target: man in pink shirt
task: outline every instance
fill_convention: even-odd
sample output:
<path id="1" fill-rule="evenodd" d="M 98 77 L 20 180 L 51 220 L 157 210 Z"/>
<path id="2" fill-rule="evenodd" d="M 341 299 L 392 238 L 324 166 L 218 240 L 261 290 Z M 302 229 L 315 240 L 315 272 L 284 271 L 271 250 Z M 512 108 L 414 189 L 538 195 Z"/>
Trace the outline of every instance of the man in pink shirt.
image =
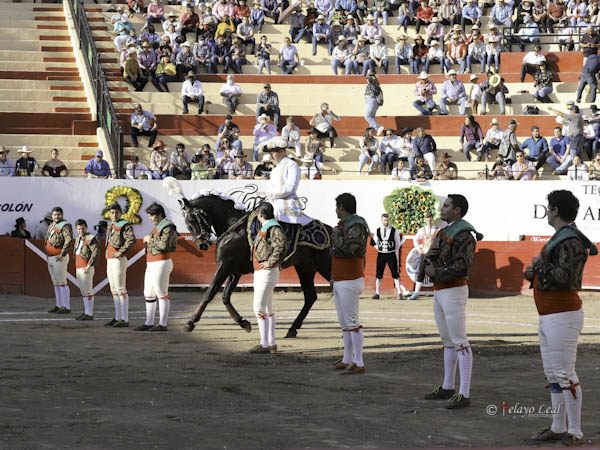
<path id="1" fill-rule="evenodd" d="M 220 21 L 226 16 L 230 17 L 234 17 L 235 12 L 234 5 L 226 0 L 220 0 L 214 4 L 212 12 Z"/>
<path id="2" fill-rule="evenodd" d="M 147 20 L 146 25 L 147 27 L 152 23 L 164 22 L 166 20 L 164 14 L 164 6 L 160 0 L 152 0 L 148 6 L 147 11 Z"/>

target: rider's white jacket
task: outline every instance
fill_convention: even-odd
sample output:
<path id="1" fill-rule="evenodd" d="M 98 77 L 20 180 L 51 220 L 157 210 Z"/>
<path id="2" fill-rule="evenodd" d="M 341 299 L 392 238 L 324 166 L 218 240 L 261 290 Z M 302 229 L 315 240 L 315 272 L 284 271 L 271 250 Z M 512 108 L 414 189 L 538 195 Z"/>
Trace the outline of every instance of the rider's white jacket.
<path id="1" fill-rule="evenodd" d="M 302 204 L 296 194 L 297 189 L 301 178 L 300 169 L 297 163 L 286 157 L 277 164 L 270 174 L 270 181 L 267 195 L 270 202 L 273 204 L 275 217 L 277 221 L 289 223 L 298 223 L 304 225 L 310 223 L 313 219 L 305 215 L 302 211 Z"/>

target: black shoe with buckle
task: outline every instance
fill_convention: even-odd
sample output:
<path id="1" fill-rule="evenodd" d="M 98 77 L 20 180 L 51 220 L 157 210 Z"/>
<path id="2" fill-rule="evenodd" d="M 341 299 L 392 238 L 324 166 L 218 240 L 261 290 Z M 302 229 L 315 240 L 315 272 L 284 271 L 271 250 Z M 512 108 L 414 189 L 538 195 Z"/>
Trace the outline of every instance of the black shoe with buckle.
<path id="1" fill-rule="evenodd" d="M 426 394 L 425 393 L 424 399 L 431 400 L 445 400 L 449 399 L 455 394 L 455 390 L 453 389 L 449 390 L 443 389 L 443 386 L 439 386 L 430 393 Z"/>
<path id="2" fill-rule="evenodd" d="M 149 330 L 152 331 L 167 331 L 167 327 L 166 326 L 156 325 Z"/>
<path id="3" fill-rule="evenodd" d="M 126 322 L 122 320 L 121 320 L 117 322 L 113 325 L 113 327 L 118 328 L 125 327 L 129 327 L 129 322 Z"/>
<path id="4" fill-rule="evenodd" d="M 572 434 L 568 433 L 565 433 L 565 435 L 560 441 L 562 445 L 567 446 L 580 446 L 586 444 L 582 436 L 582 438 L 578 438 Z"/>
<path id="5" fill-rule="evenodd" d="M 93 316 L 85 314 L 84 313 L 80 320 L 83 321 L 91 321 L 93 320 Z"/>
<path id="6" fill-rule="evenodd" d="M 104 324 L 104 326 L 111 327 L 113 327 L 118 321 L 114 318 L 112 319 L 108 322 Z"/>
<path id="7" fill-rule="evenodd" d="M 134 329 L 134 331 L 147 331 L 151 329 L 153 327 L 150 325 L 142 324 Z"/>
<path id="8" fill-rule="evenodd" d="M 465 398 L 462 394 L 458 393 L 455 393 L 449 400 L 447 405 L 446 406 L 447 409 L 458 409 L 468 407 L 470 404 L 470 398 Z"/>
<path id="9" fill-rule="evenodd" d="M 55 307 L 47 311 L 49 313 L 57 313 L 59 311 L 59 307 L 55 306 Z"/>
<path id="10" fill-rule="evenodd" d="M 71 310 L 64 307 L 60 307 L 56 314 L 70 314 L 71 312 Z"/>
<path id="11" fill-rule="evenodd" d="M 528 439 L 531 441 L 536 442 L 554 442 L 561 441 L 569 433 L 565 432 L 561 433 L 556 433 L 551 430 L 551 427 L 547 427 Z"/>
<path id="12" fill-rule="evenodd" d="M 376 293 L 371 297 L 371 298 L 375 300 L 380 299 L 380 295 Z"/>

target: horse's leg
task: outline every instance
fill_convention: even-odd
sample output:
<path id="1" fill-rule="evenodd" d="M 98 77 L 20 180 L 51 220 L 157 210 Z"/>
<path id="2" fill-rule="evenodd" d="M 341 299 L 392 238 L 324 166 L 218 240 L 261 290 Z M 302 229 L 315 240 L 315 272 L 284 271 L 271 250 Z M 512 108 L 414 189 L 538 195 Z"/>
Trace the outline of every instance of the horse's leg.
<path id="1" fill-rule="evenodd" d="M 242 328 L 249 333 L 251 330 L 251 323 L 241 317 L 231 303 L 230 299 L 233 292 L 236 287 L 239 280 L 242 274 L 231 274 L 227 279 L 226 283 L 224 288 L 222 297 L 224 305 L 234 321 Z"/>
<path id="2" fill-rule="evenodd" d="M 199 321 L 206 307 L 213 299 L 222 285 L 230 274 L 223 264 L 219 265 L 209 286 L 203 297 L 202 301 L 192 316 L 191 320 L 187 322 L 184 327 L 184 331 L 191 332 L 195 327 L 195 323 Z"/>
<path id="3" fill-rule="evenodd" d="M 298 275 L 304 295 L 304 306 L 289 329 L 285 337 L 288 338 L 293 338 L 297 336 L 297 330 L 302 327 L 303 322 L 317 298 L 316 291 L 314 285 L 314 277 L 316 272 L 314 266 L 311 264 L 303 263 L 305 264 L 298 264 L 294 266 Z"/>
<path id="4" fill-rule="evenodd" d="M 325 280 L 329 281 L 331 280 L 332 264 L 331 256 L 329 254 L 329 250 L 320 251 L 314 254 L 314 261 L 317 271 Z"/>

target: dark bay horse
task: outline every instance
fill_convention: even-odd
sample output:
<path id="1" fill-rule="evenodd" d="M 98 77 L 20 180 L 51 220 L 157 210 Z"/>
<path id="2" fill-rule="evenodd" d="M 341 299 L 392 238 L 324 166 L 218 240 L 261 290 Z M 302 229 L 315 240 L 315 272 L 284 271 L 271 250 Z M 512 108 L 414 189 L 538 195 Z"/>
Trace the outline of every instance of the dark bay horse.
<path id="1" fill-rule="evenodd" d="M 201 302 L 191 319 L 185 326 L 184 331 L 192 331 L 202 315 L 209 302 L 214 298 L 221 286 L 225 283 L 222 296 L 224 305 L 235 322 L 247 332 L 251 332 L 251 324 L 240 316 L 231 303 L 231 296 L 241 276 L 253 272 L 253 268 L 247 230 L 250 213 L 235 208 L 235 201 L 212 194 L 189 200 L 185 198 L 179 200 L 185 221 L 195 243 L 202 250 L 207 250 L 211 244 L 211 235 L 213 231 L 218 238 L 216 242 L 216 256 L 217 268 L 212 281 Z M 328 248 L 321 250 L 299 245 L 292 257 L 283 264 L 282 269 L 293 265 L 297 273 L 304 295 L 304 306 L 286 334 L 287 338 L 294 337 L 317 298 L 314 282 L 314 277 L 317 272 L 329 281 L 331 272 L 331 259 Z M 331 227 L 325 225 L 327 231 L 331 237 Z"/>

